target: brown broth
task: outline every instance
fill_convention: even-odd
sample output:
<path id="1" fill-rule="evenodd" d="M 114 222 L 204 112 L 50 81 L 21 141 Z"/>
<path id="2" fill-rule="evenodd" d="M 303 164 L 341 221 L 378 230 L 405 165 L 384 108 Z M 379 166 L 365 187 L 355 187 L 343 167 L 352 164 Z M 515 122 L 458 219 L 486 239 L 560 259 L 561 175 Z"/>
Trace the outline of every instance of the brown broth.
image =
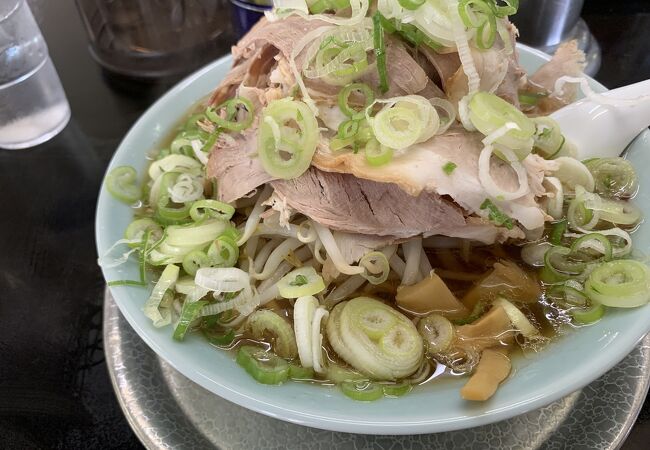
<path id="1" fill-rule="evenodd" d="M 482 278 L 489 273 L 495 262 L 506 260 L 514 262 L 527 274 L 542 286 L 542 294 L 537 301 L 518 305 L 524 313 L 540 331 L 546 342 L 563 334 L 573 326 L 567 318 L 560 313 L 546 300 L 542 283 L 538 280 L 537 270 L 526 265 L 519 257 L 520 247 L 512 245 L 490 245 L 471 248 L 470 253 L 464 252 L 460 249 L 425 249 L 432 266 L 440 275 L 455 295 L 460 299 Z M 366 283 L 359 291 L 349 296 L 351 298 L 362 295 L 374 297 L 392 305 L 400 280 L 389 278 L 385 283 L 375 286 Z M 431 370 L 420 384 L 457 378 L 467 373 L 452 370 L 441 362 L 427 356 L 431 364 Z M 258 345 L 268 349 L 272 348 L 273 340 L 271 336 L 264 339 L 256 339 L 246 331 L 236 337 L 231 345 L 217 348 L 235 351 L 242 345 Z M 279 299 L 268 303 L 266 307 L 292 323 L 292 306 L 291 300 Z M 349 365 L 342 360 L 331 347 L 324 335 L 323 351 L 327 362 L 351 369 Z M 502 343 L 509 346 L 512 356 L 520 357 L 529 351 L 544 351 L 540 349 L 523 348 L 517 343 Z M 334 384 L 325 377 L 320 376 L 313 380 L 304 380 L 322 384 Z M 400 309 L 400 311 L 416 322 L 419 317 Z"/>

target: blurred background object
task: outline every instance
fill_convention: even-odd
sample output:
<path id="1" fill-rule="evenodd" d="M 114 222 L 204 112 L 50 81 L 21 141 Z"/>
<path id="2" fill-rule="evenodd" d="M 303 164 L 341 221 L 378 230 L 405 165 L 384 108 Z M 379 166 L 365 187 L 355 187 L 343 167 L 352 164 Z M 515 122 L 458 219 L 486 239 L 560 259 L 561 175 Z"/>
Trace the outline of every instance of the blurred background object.
<path id="1" fill-rule="evenodd" d="M 46 141 L 60 132 L 68 123 L 70 116 L 70 108 L 56 71 L 49 56 L 46 43 L 27 3 L 23 0 L 1 0 L 0 5 L 0 148 L 11 149 L 20 149 L 30 147 Z"/>
<path id="2" fill-rule="evenodd" d="M 561 43 L 572 40 L 577 40 L 579 48 L 585 52 L 587 64 L 585 72 L 592 76 L 598 71 L 601 61 L 601 51 L 599 46 L 585 22 L 580 17 L 585 0 L 520 0 L 518 13 L 510 18 L 520 31 L 519 41 L 552 55 Z"/>
<path id="3" fill-rule="evenodd" d="M 75 0 L 90 41 L 90 51 L 93 58 L 110 72 L 130 77 L 149 79 L 180 76 L 188 73 L 229 51 L 230 46 L 235 42 L 228 0 Z"/>
<path id="4" fill-rule="evenodd" d="M 232 4 L 232 12 L 233 20 L 237 35 L 240 39 L 264 14 L 264 12 L 271 9 L 273 5 L 272 0 L 253 0 L 249 1 L 237 0 L 230 0 Z"/>

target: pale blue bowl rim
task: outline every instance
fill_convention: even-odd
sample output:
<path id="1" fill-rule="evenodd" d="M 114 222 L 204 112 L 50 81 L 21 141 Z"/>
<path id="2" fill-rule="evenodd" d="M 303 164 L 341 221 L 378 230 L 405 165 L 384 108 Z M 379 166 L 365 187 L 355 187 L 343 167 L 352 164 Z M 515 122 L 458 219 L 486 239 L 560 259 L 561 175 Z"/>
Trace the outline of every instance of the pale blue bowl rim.
<path id="1" fill-rule="evenodd" d="M 140 310 L 148 294 L 143 288 L 113 287 L 111 292 L 122 313 L 141 338 L 160 356 L 188 378 L 221 397 L 252 410 L 293 423 L 336 431 L 372 434 L 413 434 L 439 432 L 478 426 L 506 419 L 546 405 L 579 389 L 596 379 L 624 358 L 650 329 L 650 305 L 632 310 L 610 310 L 603 321 L 558 340 L 538 355 L 515 362 L 515 374 L 503 384 L 493 399 L 481 404 L 470 404 L 460 400 L 458 390 L 463 381 L 446 381 L 425 386 L 400 399 L 386 399 L 373 403 L 355 402 L 346 398 L 334 388 L 296 383 L 275 387 L 257 384 L 237 366 L 230 354 L 216 350 L 196 337 L 181 343 L 173 342 L 170 328 L 156 329 L 149 323 Z M 189 107 L 209 93 L 218 84 L 219 78 L 213 74 L 225 71 L 230 61 L 229 55 L 202 68 L 179 83 L 152 105 L 134 124 L 121 143 L 107 168 L 107 172 L 117 165 L 130 164 L 141 170 L 145 164 L 145 153 L 166 136 L 171 126 L 181 119 Z M 102 255 L 122 234 L 133 214 L 130 208 L 113 199 L 101 188 L 96 213 L 96 238 L 98 254 Z M 628 157 L 640 167 L 650 164 L 650 133 L 646 131 L 635 140 Z M 531 60 L 526 68 L 529 72 L 550 58 L 543 52 L 518 44 L 520 56 Z M 137 264 L 132 261 L 121 268 L 102 270 L 106 280 L 136 277 Z M 636 201 L 644 211 L 650 211 L 650 183 L 643 183 Z M 650 249 L 650 238 L 647 225 L 643 225 L 634 237 L 637 247 Z M 592 79 L 591 84 L 600 90 L 606 89 Z M 196 92 L 198 84 L 202 86 L 202 92 Z"/>

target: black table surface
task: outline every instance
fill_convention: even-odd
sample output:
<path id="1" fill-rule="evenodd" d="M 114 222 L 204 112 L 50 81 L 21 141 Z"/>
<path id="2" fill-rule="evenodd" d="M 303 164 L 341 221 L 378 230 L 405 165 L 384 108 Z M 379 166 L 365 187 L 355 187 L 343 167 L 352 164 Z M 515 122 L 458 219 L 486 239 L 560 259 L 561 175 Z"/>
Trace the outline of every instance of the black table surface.
<path id="1" fill-rule="evenodd" d="M 0 203 L 2 210 L 0 235 L 0 447 L 25 449 L 36 448 L 142 448 L 118 406 L 108 375 L 102 345 L 102 310 L 104 281 L 97 266 L 94 236 L 94 217 L 96 200 L 105 168 L 124 134 L 147 107 L 171 86 L 170 82 L 145 83 L 106 76 L 90 57 L 81 20 L 71 0 L 35 1 L 35 11 L 71 105 L 72 119 L 63 132 L 48 143 L 22 151 L 0 151 Z M 586 0 L 583 16 L 603 48 L 603 65 L 596 78 L 610 88 L 650 78 L 650 2 L 643 0 L 612 1 Z M 650 438 L 650 401 L 647 401 L 623 449 L 647 449 Z"/>

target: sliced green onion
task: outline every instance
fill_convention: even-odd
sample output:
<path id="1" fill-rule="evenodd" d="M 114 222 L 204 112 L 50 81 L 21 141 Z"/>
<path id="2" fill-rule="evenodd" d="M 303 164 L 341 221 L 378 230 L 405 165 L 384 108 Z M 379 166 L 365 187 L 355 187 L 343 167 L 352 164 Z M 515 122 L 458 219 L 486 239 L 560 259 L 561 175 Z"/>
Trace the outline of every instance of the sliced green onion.
<path id="1" fill-rule="evenodd" d="M 150 178 L 155 181 L 164 174 L 169 172 L 186 173 L 197 175 L 201 174 L 203 170 L 202 165 L 200 162 L 193 158 L 185 155 L 172 154 L 154 162 L 149 166 L 148 173 Z"/>
<path id="2" fill-rule="evenodd" d="M 162 309 L 160 308 L 163 297 L 167 290 L 173 288 L 179 274 L 179 267 L 171 264 L 166 266 L 152 291 L 151 295 L 144 305 L 143 310 L 145 316 L 152 320 L 154 327 L 162 327 L 171 323 L 171 311 L 167 308 Z"/>
<path id="3" fill-rule="evenodd" d="M 168 226 L 165 231 L 167 235 L 165 240 L 165 244 L 173 246 L 194 248 L 204 246 L 210 243 L 226 230 L 228 224 L 218 219 L 209 219 L 199 223 L 193 223 L 186 225 L 178 225 Z"/>
<path id="4" fill-rule="evenodd" d="M 414 388 L 411 384 L 407 382 L 401 382 L 403 383 L 387 384 L 383 384 L 383 390 L 384 396 L 394 398 L 400 397 L 405 395 L 409 393 Z"/>
<path id="5" fill-rule="evenodd" d="M 451 322 L 443 316 L 436 314 L 430 314 L 418 322 L 418 330 L 424 340 L 427 352 L 431 356 L 446 351 L 451 345 L 455 337 L 455 329 Z"/>
<path id="6" fill-rule="evenodd" d="M 319 78 L 331 85 L 346 85 L 365 73 L 370 66 L 367 52 L 373 48 L 371 29 L 365 20 L 358 26 L 345 26 L 335 27 L 325 32 L 320 40 L 316 40 L 307 51 L 306 59 L 307 65 L 303 71 L 304 75 L 309 78 Z"/>
<path id="7" fill-rule="evenodd" d="M 458 4 L 458 12 L 463 23 L 468 28 L 477 28 L 487 21 L 486 16 L 495 14 L 483 0 L 461 0 Z M 478 17 L 482 18 L 484 20 L 477 21 L 473 20 Z"/>
<path id="8" fill-rule="evenodd" d="M 457 167 L 457 166 L 454 162 L 448 161 L 442 168 L 443 172 L 448 175 L 451 175 L 453 172 Z"/>
<path id="9" fill-rule="evenodd" d="M 161 196 L 158 204 L 155 210 L 155 217 L 158 222 L 164 225 L 181 225 L 191 221 L 189 214 L 191 204 L 187 203 L 175 205 L 170 200 L 168 195 Z"/>
<path id="10" fill-rule="evenodd" d="M 354 146 L 356 142 L 356 140 L 354 137 L 350 137 L 345 139 L 335 138 L 330 141 L 330 149 L 333 151 L 338 151 L 343 149 L 347 147 Z"/>
<path id="11" fill-rule="evenodd" d="M 499 226 L 503 226 L 510 230 L 514 227 L 513 220 L 499 209 L 491 200 L 486 198 L 479 208 L 482 210 L 488 210 L 488 219 L 494 224 Z"/>
<path id="12" fill-rule="evenodd" d="M 374 50 L 376 58 L 377 67 L 379 78 L 379 89 L 381 93 L 385 93 L 389 90 L 386 62 L 386 56 L 381 14 L 377 11 L 373 16 L 373 36 Z"/>
<path id="13" fill-rule="evenodd" d="M 570 202 L 567 212 L 567 219 L 570 226 L 575 229 L 584 229 L 589 230 L 594 228 L 597 224 L 599 220 L 599 213 L 587 207 L 587 201 L 595 195 L 587 192 L 581 186 L 577 186 L 575 198 Z"/>
<path id="14" fill-rule="evenodd" d="M 413 11 L 416 10 L 425 3 L 425 0 L 398 0 L 399 5 L 403 7 L 405 9 Z"/>
<path id="15" fill-rule="evenodd" d="M 560 156 L 565 156 L 560 154 L 566 142 L 565 138 L 562 134 L 559 124 L 553 119 L 547 116 L 533 118 L 532 120 L 535 124 L 536 130 L 533 138 L 534 142 L 534 146 L 545 158 L 550 159 Z"/>
<path id="16" fill-rule="evenodd" d="M 203 143 L 203 146 L 201 147 L 201 151 L 207 153 L 209 153 L 214 146 L 221 133 L 221 130 L 217 129 L 216 131 L 211 134 L 210 135 Z"/>
<path id="17" fill-rule="evenodd" d="M 141 246 L 139 253 L 139 280 L 116 280 L 107 282 L 107 286 L 146 286 L 146 268 L 147 256 L 150 250 L 149 245 L 151 232 L 150 230 L 146 230 L 142 239 Z"/>
<path id="18" fill-rule="evenodd" d="M 216 346 L 227 346 L 231 344 L 235 339 L 236 335 L 233 329 L 228 330 L 225 334 L 218 334 L 214 331 L 202 328 L 202 333 L 206 340 L 212 344 Z"/>
<path id="19" fill-rule="evenodd" d="M 493 2 L 495 3 L 489 2 L 490 5 L 494 10 L 497 17 L 502 18 L 511 15 L 516 14 L 519 6 L 519 0 L 502 0 L 507 5 L 503 6 L 499 6 L 497 1 Z"/>
<path id="20" fill-rule="evenodd" d="M 210 259 L 204 251 L 198 250 L 194 250 L 185 255 L 182 261 L 182 266 L 185 272 L 190 275 L 194 276 L 199 268 L 206 267 L 211 267 Z"/>
<path id="21" fill-rule="evenodd" d="M 610 197 L 630 197 L 634 195 L 638 188 L 638 178 L 635 170 L 633 166 L 629 161 L 619 157 L 612 158 L 599 158 L 593 159 L 585 163 L 585 164 L 594 177 L 595 185 L 595 191 L 600 194 Z"/>
<path id="22" fill-rule="evenodd" d="M 304 266 L 290 272 L 279 280 L 277 284 L 279 295 L 285 298 L 295 298 L 314 295 L 325 290 L 325 285 L 323 279 L 312 266 Z"/>
<path id="23" fill-rule="evenodd" d="M 366 120 L 361 120 L 359 130 L 355 136 L 354 140 L 356 144 L 363 145 L 367 144 L 370 140 L 374 138 L 374 133 L 373 135 L 372 127 L 368 124 Z"/>
<path id="24" fill-rule="evenodd" d="M 527 107 L 535 107 L 539 102 L 542 98 L 546 98 L 550 94 L 546 93 L 524 92 L 519 92 L 518 97 L 520 105 Z"/>
<path id="25" fill-rule="evenodd" d="M 553 245 L 560 246 L 564 237 L 565 231 L 566 233 L 568 223 L 566 219 L 553 223 L 551 230 L 549 238 L 549 242 Z"/>
<path id="26" fill-rule="evenodd" d="M 601 319 L 605 312 L 605 308 L 600 304 L 596 303 L 591 306 L 582 308 L 574 308 L 570 310 L 570 313 L 575 322 L 582 324 L 590 324 L 595 322 Z"/>
<path id="27" fill-rule="evenodd" d="M 636 307 L 646 304 L 650 299 L 650 269 L 643 263 L 633 260 L 616 260 L 602 263 L 592 271 L 585 284 L 585 292 L 593 302 L 612 307 Z"/>
<path id="28" fill-rule="evenodd" d="M 248 99 L 241 97 L 236 97 L 236 98 L 228 100 L 215 108 L 209 107 L 207 108 L 205 113 L 209 120 L 216 124 L 219 127 L 233 131 L 242 131 L 248 128 L 252 123 L 254 116 L 254 109 L 252 104 Z M 236 115 L 239 106 L 243 106 L 247 111 L 245 118 L 241 121 L 232 120 Z M 227 118 L 226 120 L 219 115 L 219 111 L 225 109 Z"/>
<path id="29" fill-rule="evenodd" d="M 604 261 L 608 261 L 612 259 L 612 245 L 608 238 L 604 235 L 599 233 L 589 233 L 575 240 L 571 246 L 571 252 L 574 254 L 578 254 L 583 248 L 596 249 L 603 255 L 598 259 L 589 261 L 590 263 Z"/>
<path id="30" fill-rule="evenodd" d="M 367 380 L 366 376 L 358 372 L 348 368 L 340 366 L 336 364 L 329 364 L 327 368 L 327 379 L 337 384 L 339 384 L 345 381 L 352 381 Z"/>
<path id="31" fill-rule="evenodd" d="M 337 304 L 331 313 L 326 325 L 329 342 L 338 355 L 354 368 L 375 379 L 392 380 L 409 376 L 419 368 L 423 357 L 423 342 L 416 328 L 408 318 L 393 308 L 377 300 L 366 297 L 358 297 L 349 301 Z"/>
<path id="32" fill-rule="evenodd" d="M 196 113 L 198 114 L 193 114 L 189 117 L 185 123 L 184 128 L 187 131 L 192 131 L 199 130 L 201 129 L 197 123 L 206 119 L 206 115 L 203 113 Z"/>
<path id="33" fill-rule="evenodd" d="M 595 195 L 585 200 L 584 205 L 592 211 L 597 211 L 600 219 L 618 225 L 633 226 L 639 222 L 642 217 L 642 213 L 640 209 L 630 202 L 622 200 L 601 199 Z"/>
<path id="34" fill-rule="evenodd" d="M 390 266 L 387 258 L 385 254 L 379 251 L 374 251 L 366 254 L 359 260 L 359 266 L 365 269 L 361 276 L 367 280 L 370 283 L 374 285 L 378 285 L 386 281 L 390 272 Z"/>
<path id="35" fill-rule="evenodd" d="M 125 238 L 129 240 L 141 239 L 149 232 L 152 240 L 157 241 L 163 236 L 163 230 L 161 226 L 153 220 L 149 218 L 140 218 L 132 221 L 127 227 L 125 231 Z M 128 244 L 132 247 L 143 245 L 140 243 L 138 244 Z"/>
<path id="36" fill-rule="evenodd" d="M 487 136 L 502 128 L 508 123 L 514 123 L 517 128 L 510 130 L 502 136 L 496 139 L 493 143 L 502 145 L 511 149 L 521 161 L 529 154 L 532 149 L 535 126 L 533 122 L 514 106 L 497 96 L 486 92 L 478 92 L 471 99 L 469 103 L 469 118 L 473 125 L 482 133 Z M 500 152 L 495 152 L 499 156 Z"/>
<path id="37" fill-rule="evenodd" d="M 499 306 L 503 308 L 515 329 L 519 331 L 523 336 L 529 338 L 533 336 L 539 335 L 539 330 L 535 327 L 521 310 L 509 301 L 502 297 L 498 297 L 493 303 L 494 306 Z"/>
<path id="38" fill-rule="evenodd" d="M 237 228 L 233 227 L 229 227 L 225 229 L 221 235 L 222 236 L 228 237 L 233 240 L 237 241 L 241 238 L 241 233 Z"/>
<path id="39" fill-rule="evenodd" d="M 178 172 L 165 172 L 154 184 L 150 197 L 150 201 L 155 198 L 155 203 L 151 204 L 155 211 L 155 219 L 160 223 L 164 225 L 177 225 L 189 222 L 190 218 L 189 212 L 191 207 L 191 202 L 177 204 L 173 202 L 170 195 L 169 190 L 176 182 L 179 176 Z"/>
<path id="40" fill-rule="evenodd" d="M 371 139 L 366 145 L 364 152 L 365 154 L 365 158 L 369 165 L 374 166 L 380 166 L 388 163 L 392 160 L 393 154 L 393 150 L 385 145 L 381 144 L 375 139 Z"/>
<path id="41" fill-rule="evenodd" d="M 544 257 L 544 269 L 550 277 L 546 276 L 542 277 L 545 282 L 554 282 L 560 280 L 564 280 L 568 279 L 570 275 L 577 275 L 583 272 L 586 263 L 580 262 L 574 262 L 568 259 L 568 257 L 571 253 L 571 249 L 566 247 L 554 246 L 548 249 Z"/>
<path id="42" fill-rule="evenodd" d="M 314 2 L 310 4 L 312 5 L 308 5 L 309 11 L 312 14 L 321 14 L 328 10 L 332 8 L 332 6 L 330 0 L 317 0 Z"/>
<path id="43" fill-rule="evenodd" d="M 475 28 L 476 32 L 475 36 L 476 44 L 479 49 L 485 50 L 491 48 L 495 41 L 497 32 L 497 27 L 495 11 L 483 0 L 462 0 L 458 5 L 458 12 L 465 26 L 469 28 Z M 472 17 L 483 19 L 479 21 L 474 21 Z"/>
<path id="44" fill-rule="evenodd" d="M 260 348 L 251 346 L 243 346 L 238 350 L 236 361 L 241 366 L 257 381 L 264 384 L 272 384 L 270 385 L 280 384 L 287 380 L 289 376 L 289 364 L 283 359 L 275 355 Z"/>
<path id="45" fill-rule="evenodd" d="M 173 338 L 178 341 L 183 341 L 186 334 L 190 326 L 190 324 L 200 316 L 201 309 L 209 302 L 205 301 L 197 301 L 193 302 L 185 301 L 183 304 L 179 321 L 173 333 Z"/>
<path id="46" fill-rule="evenodd" d="M 337 135 L 341 139 L 345 139 L 352 138 L 358 133 L 359 129 L 359 121 L 350 119 L 344 121 L 339 125 Z"/>
<path id="47" fill-rule="evenodd" d="M 366 112 L 366 117 L 372 129 L 376 139 L 382 144 L 393 149 L 405 149 L 416 143 L 423 142 L 442 130 L 440 116 L 430 100 L 418 95 L 410 95 L 381 100 L 376 100 L 375 103 L 384 103 L 385 105 L 374 117 L 370 118 L 370 107 Z"/>
<path id="48" fill-rule="evenodd" d="M 581 186 L 585 190 L 589 192 L 593 192 L 595 184 L 594 179 L 591 173 L 583 163 L 572 157 L 567 157 L 563 156 L 555 159 L 558 164 L 558 169 L 554 171 L 554 176 L 558 178 L 564 184 L 571 189 L 577 190 L 577 186 Z"/>
<path id="49" fill-rule="evenodd" d="M 544 264 L 544 256 L 546 252 L 553 244 L 547 241 L 539 241 L 535 242 L 531 242 L 524 245 L 521 249 L 520 255 L 522 260 L 527 264 L 533 267 L 542 267 Z"/>
<path id="50" fill-rule="evenodd" d="M 175 284 L 175 291 L 180 294 L 187 295 L 192 293 L 196 287 L 196 285 L 192 276 L 185 276 L 178 279 Z"/>
<path id="51" fill-rule="evenodd" d="M 289 369 L 289 378 L 293 380 L 302 381 L 310 381 L 315 378 L 315 374 L 313 368 L 307 368 L 294 364 L 290 364 Z"/>
<path id="52" fill-rule="evenodd" d="M 237 245 L 236 240 L 229 236 L 225 235 L 221 235 L 215 239 L 208 249 L 207 254 L 210 260 L 211 267 L 233 267 L 237 262 L 239 258 L 239 248 Z"/>
<path id="53" fill-rule="evenodd" d="M 194 158 L 194 154 L 191 142 L 195 140 L 202 142 L 209 138 L 209 136 L 207 132 L 200 130 L 195 130 L 193 131 L 183 131 L 176 136 L 170 145 L 170 150 L 171 154 L 176 154 Z"/>
<path id="54" fill-rule="evenodd" d="M 345 9 L 350 8 L 350 0 L 328 0 L 330 1 L 332 6 L 335 11 L 339 11 Z"/>
<path id="55" fill-rule="evenodd" d="M 390 20 L 381 15 L 381 24 L 384 31 L 390 34 L 396 33 L 411 44 L 416 47 L 420 46 L 422 44 L 426 45 L 436 51 L 442 50 L 443 45 L 435 41 L 416 26 L 412 24 L 402 22 L 395 18 Z"/>
<path id="56" fill-rule="evenodd" d="M 347 116 L 353 119 L 364 118 L 364 111 L 374 102 L 374 94 L 371 88 L 366 83 L 354 83 L 346 86 L 338 93 L 338 105 L 341 111 Z M 364 97 L 364 106 L 359 110 L 354 109 L 349 102 L 349 98 L 352 92 L 359 91 Z"/>
<path id="57" fill-rule="evenodd" d="M 492 47 L 496 39 L 497 29 L 497 25 L 496 20 L 493 15 L 488 16 L 488 20 L 483 23 L 477 30 L 475 40 L 476 38 L 476 44 L 479 49 L 486 50 Z"/>
<path id="58" fill-rule="evenodd" d="M 366 380 L 362 380 L 358 381 L 345 381 L 340 384 L 340 387 L 343 393 L 354 400 L 361 401 L 374 401 L 383 397 L 384 393 L 382 385 Z"/>
<path id="59" fill-rule="evenodd" d="M 132 204 L 139 200 L 142 194 L 140 186 L 136 183 L 137 179 L 137 172 L 132 166 L 118 166 L 111 170 L 106 177 L 105 181 L 105 185 L 110 194 L 115 198 L 127 204 Z"/>
<path id="60" fill-rule="evenodd" d="M 250 315 L 247 320 L 247 326 L 250 328 L 252 336 L 258 339 L 262 339 L 270 333 L 274 338 L 273 347 L 276 354 L 282 357 L 291 358 L 298 356 L 296 340 L 293 329 L 287 321 L 271 310 L 257 310 Z"/>
<path id="61" fill-rule="evenodd" d="M 289 179 L 298 177 L 308 169 L 317 146 L 319 135 L 318 124 L 314 114 L 306 103 L 285 98 L 285 99 L 272 101 L 263 111 L 258 143 L 258 151 L 262 165 L 269 174 L 278 178 Z"/>
<path id="62" fill-rule="evenodd" d="M 191 218 L 196 222 L 200 221 L 208 217 L 211 218 L 218 218 L 227 221 L 231 219 L 235 212 L 235 208 L 228 204 L 216 200 L 206 199 L 202 200 L 199 200 L 193 203 L 189 212 Z"/>
<path id="63" fill-rule="evenodd" d="M 584 307 L 587 305 L 588 299 L 587 295 L 582 291 L 575 287 L 577 284 L 579 287 L 579 283 L 574 284 L 569 281 L 562 284 L 558 284 L 551 287 L 547 294 L 557 303 L 564 307 Z"/>
<path id="64" fill-rule="evenodd" d="M 372 125 L 377 139 L 385 145 L 392 148 L 401 149 L 406 148 L 414 144 L 419 138 L 424 130 L 425 126 L 418 110 L 406 105 L 404 103 L 386 107 L 376 114 L 372 121 Z"/>

